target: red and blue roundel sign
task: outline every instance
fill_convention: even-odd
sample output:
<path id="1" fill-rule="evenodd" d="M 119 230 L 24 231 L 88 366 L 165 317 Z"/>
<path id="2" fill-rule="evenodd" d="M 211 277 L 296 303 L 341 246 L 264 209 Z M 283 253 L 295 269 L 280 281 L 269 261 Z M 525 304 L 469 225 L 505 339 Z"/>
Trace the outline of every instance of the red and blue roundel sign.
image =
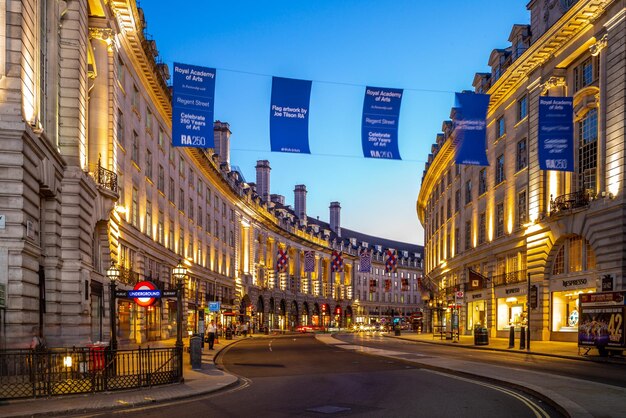
<path id="1" fill-rule="evenodd" d="M 151 306 L 156 300 L 156 299 L 161 297 L 161 292 L 154 283 L 147 281 L 141 281 L 134 286 L 133 290 L 128 292 L 128 297 L 133 298 L 138 305 L 144 307 Z"/>

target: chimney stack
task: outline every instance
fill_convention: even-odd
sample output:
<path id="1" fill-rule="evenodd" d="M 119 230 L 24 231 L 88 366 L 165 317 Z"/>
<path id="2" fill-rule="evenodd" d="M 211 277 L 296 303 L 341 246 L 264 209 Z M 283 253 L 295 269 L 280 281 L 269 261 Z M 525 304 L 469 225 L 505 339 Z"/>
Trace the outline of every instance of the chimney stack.
<path id="1" fill-rule="evenodd" d="M 341 238 L 340 215 L 341 208 L 339 202 L 331 202 L 330 207 L 330 227 L 332 231 L 336 233 Z"/>
<path id="2" fill-rule="evenodd" d="M 258 160 L 256 167 L 256 187 L 258 195 L 266 202 L 270 202 L 270 164 L 268 160 Z"/>
<path id="3" fill-rule="evenodd" d="M 300 221 L 300 223 L 306 225 L 307 221 L 306 208 L 306 199 L 307 191 L 305 185 L 296 185 L 294 190 L 295 210 L 296 215 Z"/>
<path id="4" fill-rule="evenodd" d="M 229 124 L 224 122 L 215 121 L 214 126 L 214 152 L 218 155 L 220 163 L 226 163 L 228 171 L 230 171 L 230 138 L 231 132 L 229 128 Z"/>

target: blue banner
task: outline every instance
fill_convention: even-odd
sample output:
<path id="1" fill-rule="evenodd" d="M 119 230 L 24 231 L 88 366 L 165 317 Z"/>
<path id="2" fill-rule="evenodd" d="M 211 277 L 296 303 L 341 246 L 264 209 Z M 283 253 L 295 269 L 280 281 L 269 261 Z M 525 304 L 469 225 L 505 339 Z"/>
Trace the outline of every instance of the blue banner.
<path id="1" fill-rule="evenodd" d="M 573 131 L 573 97 L 553 97 L 543 96 L 539 98 L 538 117 L 538 153 L 540 170 L 574 171 L 574 152 L 573 148 L 574 144 Z"/>
<path id="2" fill-rule="evenodd" d="M 276 77 L 272 77 L 272 85 L 270 119 L 270 133 L 271 151 L 276 152 L 305 153 L 310 153 L 308 134 L 308 127 L 310 96 L 312 81 Z"/>
<path id="3" fill-rule="evenodd" d="M 398 131 L 400 107 L 403 93 L 403 89 L 381 88 L 367 86 L 365 92 L 362 120 L 362 144 L 364 157 L 369 158 L 396 159 L 401 159 L 398 148 Z"/>
<path id="4" fill-rule="evenodd" d="M 461 93 L 455 93 L 455 111 L 454 124 L 456 143 L 455 163 L 469 165 L 488 166 L 489 164 L 486 154 L 486 116 L 488 108 L 490 96 L 486 94 L 478 94 L 470 92 L 465 92 Z"/>
<path id="5" fill-rule="evenodd" d="M 174 63 L 172 114 L 172 145 L 203 148 L 214 148 L 213 128 L 215 85 L 216 70 L 214 69 L 184 64 Z"/>

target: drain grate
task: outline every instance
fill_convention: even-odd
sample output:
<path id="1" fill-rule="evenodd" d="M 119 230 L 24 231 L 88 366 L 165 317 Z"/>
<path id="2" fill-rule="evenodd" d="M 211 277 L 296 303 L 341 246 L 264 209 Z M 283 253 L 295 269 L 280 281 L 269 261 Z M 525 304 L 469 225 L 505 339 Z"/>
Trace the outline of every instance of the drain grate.
<path id="1" fill-rule="evenodd" d="M 345 407 L 341 407 L 329 405 L 325 405 L 327 406 L 323 406 L 312 408 L 307 409 L 307 411 L 312 412 L 316 412 L 326 414 L 330 414 L 342 412 L 350 411 L 350 408 Z"/>

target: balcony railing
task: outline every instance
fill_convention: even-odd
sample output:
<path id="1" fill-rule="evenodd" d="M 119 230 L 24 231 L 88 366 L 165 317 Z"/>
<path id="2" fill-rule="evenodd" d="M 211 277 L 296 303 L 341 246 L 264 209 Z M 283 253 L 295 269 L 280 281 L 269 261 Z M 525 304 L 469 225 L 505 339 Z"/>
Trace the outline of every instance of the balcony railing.
<path id="1" fill-rule="evenodd" d="M 573 193 L 558 196 L 550 201 L 550 209 L 551 213 L 558 213 L 567 210 L 588 206 L 590 201 L 590 193 L 585 190 L 581 190 Z"/>
<path id="2" fill-rule="evenodd" d="M 527 270 L 520 270 L 501 274 L 495 275 L 491 278 L 495 286 L 499 286 L 518 283 L 523 282 L 527 279 L 526 274 Z"/>
<path id="3" fill-rule="evenodd" d="M 96 175 L 96 182 L 101 186 L 115 193 L 119 192 L 118 191 L 118 183 L 117 174 L 101 166 L 99 159 Z"/>

